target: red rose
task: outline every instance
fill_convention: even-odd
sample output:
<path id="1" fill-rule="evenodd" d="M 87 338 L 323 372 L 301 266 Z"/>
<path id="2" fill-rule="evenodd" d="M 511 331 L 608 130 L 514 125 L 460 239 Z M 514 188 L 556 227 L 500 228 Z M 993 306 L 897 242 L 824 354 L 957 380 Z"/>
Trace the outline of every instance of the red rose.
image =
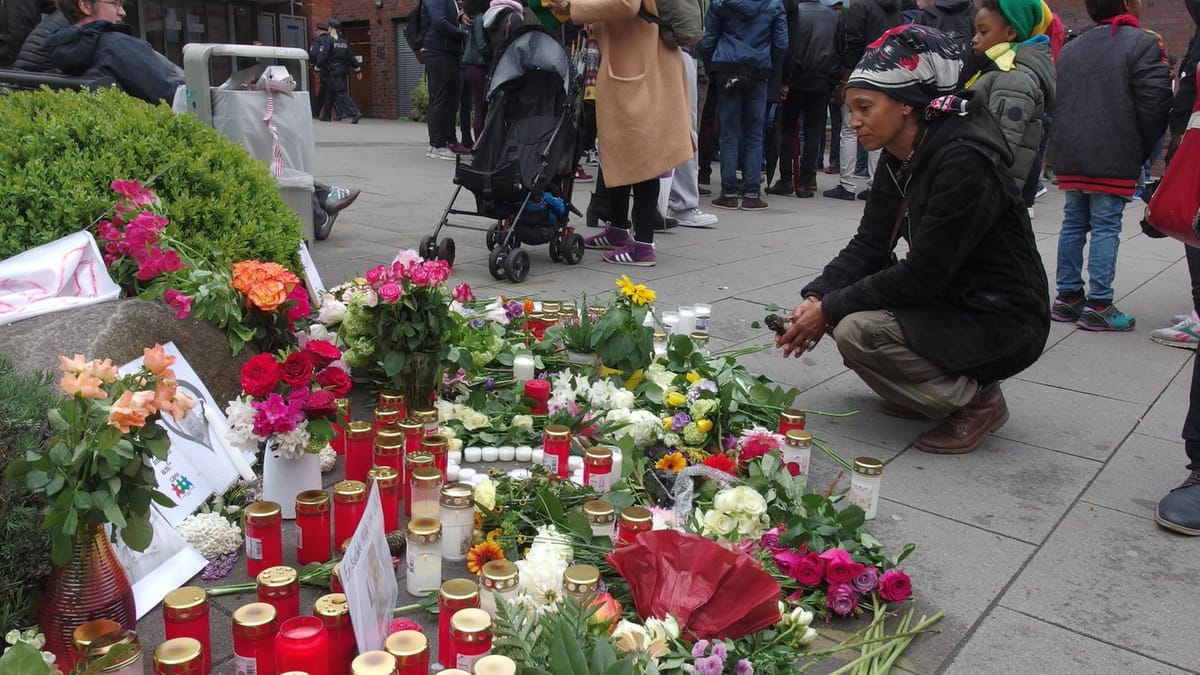
<path id="1" fill-rule="evenodd" d="M 336 396 L 331 392 L 323 389 L 319 389 L 312 392 L 305 403 L 303 404 L 302 409 L 309 419 L 332 416 L 337 413 Z"/>
<path id="2" fill-rule="evenodd" d="M 345 397 L 350 390 L 352 385 L 350 378 L 342 368 L 332 367 L 328 367 L 319 372 L 316 378 L 318 383 L 321 387 L 330 391 L 338 398 Z"/>
<path id="3" fill-rule="evenodd" d="M 240 373 L 240 381 L 243 391 L 253 397 L 262 397 L 274 391 L 278 384 L 281 376 L 280 368 L 274 356 L 267 354 L 259 354 L 252 357 L 243 364 Z"/>
<path id="4" fill-rule="evenodd" d="M 825 562 L 821 559 L 817 553 L 809 553 L 797 562 L 795 564 L 788 575 L 804 586 L 815 587 L 821 583 L 825 569 Z"/>
<path id="5" fill-rule="evenodd" d="M 881 598 L 889 602 L 901 602 L 907 599 L 912 594 L 911 580 L 902 568 L 895 568 L 884 573 L 880 579 L 878 592 Z"/>
<path id="6" fill-rule="evenodd" d="M 287 356 L 281 367 L 281 377 L 288 384 L 295 387 L 307 386 L 312 379 L 314 367 L 311 357 L 306 352 L 293 352 Z"/>
<path id="7" fill-rule="evenodd" d="M 313 361 L 314 367 L 318 370 L 327 366 L 332 362 L 341 358 L 342 355 L 339 349 L 330 342 L 322 340 L 309 340 L 304 346 L 303 351 L 307 353 Z"/>

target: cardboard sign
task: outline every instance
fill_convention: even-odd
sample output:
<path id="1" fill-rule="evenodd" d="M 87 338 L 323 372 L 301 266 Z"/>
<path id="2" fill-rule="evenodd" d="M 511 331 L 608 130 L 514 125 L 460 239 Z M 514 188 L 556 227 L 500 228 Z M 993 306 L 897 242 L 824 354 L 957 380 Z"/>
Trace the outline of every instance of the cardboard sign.
<path id="1" fill-rule="evenodd" d="M 319 306 L 325 287 L 321 279 L 315 263 L 306 244 L 302 241 L 299 248 L 299 253 L 303 271 L 310 297 L 310 300 L 315 306 Z"/>
<path id="2" fill-rule="evenodd" d="M 383 648 L 398 596 L 398 587 L 384 528 L 382 507 L 377 485 L 373 482 L 363 516 L 340 563 L 339 572 L 344 587 L 359 653 Z"/>

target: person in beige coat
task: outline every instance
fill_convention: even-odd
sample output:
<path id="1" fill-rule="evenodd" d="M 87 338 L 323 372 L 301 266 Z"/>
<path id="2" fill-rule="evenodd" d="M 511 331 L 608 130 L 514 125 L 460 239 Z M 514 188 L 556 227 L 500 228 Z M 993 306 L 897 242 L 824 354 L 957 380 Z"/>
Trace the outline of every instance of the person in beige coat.
<path id="1" fill-rule="evenodd" d="M 552 0 L 552 7 L 578 24 L 591 24 L 601 57 L 596 93 L 596 118 L 601 172 L 608 189 L 611 214 L 629 213 L 630 192 L 633 196 L 632 232 L 615 224 L 587 240 L 588 248 L 611 249 L 603 256 L 606 261 L 619 264 L 654 266 L 654 217 L 658 202 L 659 177 L 690 158 L 696 151 L 691 135 L 688 82 L 680 50 L 668 48 L 659 37 L 659 27 L 637 16 L 640 8 L 657 15 L 656 0 Z M 614 216 L 614 224 L 624 219 Z"/>

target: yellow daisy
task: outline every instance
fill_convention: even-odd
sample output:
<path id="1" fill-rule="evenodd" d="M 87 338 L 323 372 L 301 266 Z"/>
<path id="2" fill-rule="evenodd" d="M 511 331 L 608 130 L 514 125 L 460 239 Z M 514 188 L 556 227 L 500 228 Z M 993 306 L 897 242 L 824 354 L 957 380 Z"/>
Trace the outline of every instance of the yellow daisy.
<path id="1" fill-rule="evenodd" d="M 655 465 L 655 469 L 676 473 L 686 468 L 687 463 L 680 451 L 663 456 Z"/>

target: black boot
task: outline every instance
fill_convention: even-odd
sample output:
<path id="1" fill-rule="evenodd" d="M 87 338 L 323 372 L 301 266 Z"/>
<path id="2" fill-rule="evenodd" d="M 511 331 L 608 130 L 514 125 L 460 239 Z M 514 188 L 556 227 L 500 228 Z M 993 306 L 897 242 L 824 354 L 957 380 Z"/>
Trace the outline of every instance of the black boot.
<path id="1" fill-rule="evenodd" d="M 793 182 L 791 176 L 780 175 L 782 176 L 771 186 L 766 189 L 766 192 L 770 194 L 781 195 L 790 195 L 794 193 Z"/>
<path id="2" fill-rule="evenodd" d="M 1159 525 L 1174 532 L 1191 536 L 1200 536 L 1200 470 L 1192 472 L 1188 479 L 1180 486 L 1161 499 L 1157 507 L 1154 518 Z"/>

